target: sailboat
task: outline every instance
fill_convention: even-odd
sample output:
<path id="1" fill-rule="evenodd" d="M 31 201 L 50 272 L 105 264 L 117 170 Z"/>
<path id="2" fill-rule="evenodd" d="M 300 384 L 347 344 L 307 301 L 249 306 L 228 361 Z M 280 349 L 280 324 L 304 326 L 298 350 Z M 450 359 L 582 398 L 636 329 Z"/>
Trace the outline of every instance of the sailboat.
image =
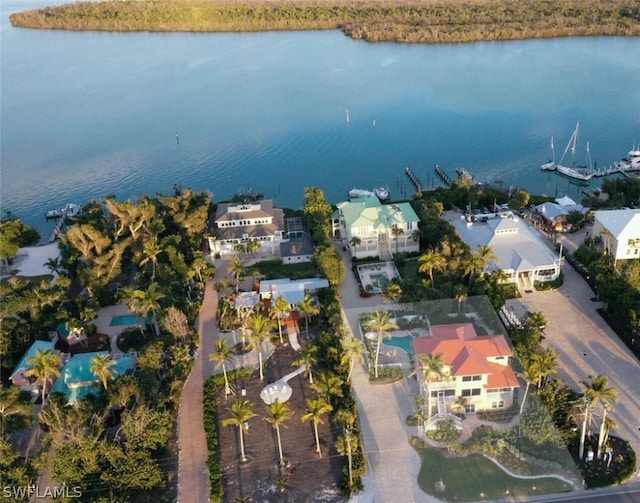
<path id="1" fill-rule="evenodd" d="M 577 140 L 579 128 L 579 122 L 577 122 L 576 127 L 570 139 L 559 163 L 554 162 L 556 171 L 568 177 L 584 181 L 589 181 L 595 175 L 595 171 L 590 167 L 576 165 L 574 159 L 575 159 Z M 561 164 L 570 148 L 571 152 L 571 166 L 565 166 Z M 587 154 L 590 158 L 589 145 L 587 142 Z"/>
<path id="2" fill-rule="evenodd" d="M 557 166 L 556 164 L 555 155 L 553 136 L 552 135 L 550 143 L 552 154 L 552 159 L 548 162 L 544 164 L 541 165 L 541 170 L 550 171 L 555 171 Z"/>

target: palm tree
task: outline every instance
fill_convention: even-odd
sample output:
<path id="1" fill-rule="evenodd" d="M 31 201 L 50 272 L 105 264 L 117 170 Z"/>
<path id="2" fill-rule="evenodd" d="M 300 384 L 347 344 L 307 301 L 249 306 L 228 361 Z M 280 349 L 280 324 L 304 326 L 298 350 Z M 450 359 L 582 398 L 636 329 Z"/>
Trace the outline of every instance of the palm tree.
<path id="1" fill-rule="evenodd" d="M 291 306 L 287 300 L 283 296 L 279 295 L 276 301 L 272 303 L 270 311 L 272 316 L 277 320 L 280 341 L 281 345 L 283 343 L 282 326 L 282 318 L 286 316 L 291 311 Z"/>
<path id="2" fill-rule="evenodd" d="M 305 332 L 308 333 L 308 328 L 309 320 L 310 316 L 314 316 L 320 313 L 319 308 L 315 304 L 313 297 L 307 294 L 304 299 L 298 302 L 297 305 L 304 317 L 306 326 L 305 328 Z"/>
<path id="3" fill-rule="evenodd" d="M 280 432 L 280 426 L 285 426 L 284 423 L 294 415 L 294 412 L 287 403 L 282 403 L 276 400 L 275 402 L 270 404 L 265 407 L 268 416 L 264 418 L 267 422 L 271 423 L 276 432 L 279 456 L 280 464 L 282 467 L 284 464 L 284 460 L 282 450 Z"/>
<path id="4" fill-rule="evenodd" d="M 144 258 L 140 262 L 140 268 L 149 262 L 153 263 L 152 264 L 152 272 L 151 281 L 154 282 L 157 268 L 158 257 L 163 250 L 161 246 L 155 241 L 145 241 L 143 245 L 143 250 Z"/>
<path id="5" fill-rule="evenodd" d="M 536 312 L 532 313 L 528 313 L 525 319 L 525 323 L 532 328 L 533 328 L 539 332 L 542 333 L 546 327 L 547 321 L 543 313 L 541 312 Z"/>
<path id="6" fill-rule="evenodd" d="M 358 236 L 354 236 L 349 240 L 349 244 L 353 251 L 352 255 L 355 255 L 356 248 L 361 245 L 362 241 Z"/>
<path id="7" fill-rule="evenodd" d="M 394 282 L 390 282 L 384 286 L 382 292 L 383 302 L 389 302 L 394 303 L 402 294 L 402 288 L 398 283 Z"/>
<path id="8" fill-rule="evenodd" d="M 238 256 L 234 256 L 232 263 L 226 269 L 228 273 L 232 275 L 235 279 L 235 290 L 237 294 L 239 290 L 239 283 L 242 276 L 243 278 L 246 272 L 246 268 L 242 260 Z"/>
<path id="9" fill-rule="evenodd" d="M 475 277 L 483 273 L 483 272 L 490 264 L 498 259 L 497 254 L 496 256 L 489 245 L 483 245 L 479 247 L 478 251 L 471 254 L 467 261 L 467 264 L 464 271 L 464 274 L 469 276 L 469 289 L 471 289 Z"/>
<path id="10" fill-rule="evenodd" d="M 383 342 L 384 338 L 391 338 L 390 330 L 398 330 L 398 325 L 390 320 L 392 314 L 388 311 L 376 311 L 373 318 L 366 323 L 366 328 L 377 333 L 377 344 L 375 350 L 374 374 L 376 379 L 378 378 L 378 365 L 380 348 Z"/>
<path id="11" fill-rule="evenodd" d="M 618 424 L 611 417 L 607 415 L 607 416 L 603 418 L 604 432 L 600 434 L 603 438 L 602 445 L 606 445 L 608 440 L 609 434 L 612 429 L 618 428 Z"/>
<path id="12" fill-rule="evenodd" d="M 557 376 L 558 358 L 560 357 L 550 348 L 545 349 L 547 350 L 537 352 L 532 355 L 531 362 L 533 374 L 535 377 L 535 383 L 537 388 L 540 389 L 548 376 Z"/>
<path id="13" fill-rule="evenodd" d="M 102 383 L 105 390 L 108 388 L 108 381 L 113 379 L 116 376 L 113 368 L 116 364 L 115 360 L 111 359 L 109 354 L 99 354 L 91 360 L 90 370 Z"/>
<path id="14" fill-rule="evenodd" d="M 243 434 L 248 432 L 248 420 L 257 415 L 253 410 L 254 404 L 248 400 L 241 400 L 237 399 L 232 405 L 229 410 L 231 416 L 222 421 L 223 426 L 232 425 L 238 426 L 241 452 L 241 461 L 246 462 L 247 460 L 244 448 L 244 439 Z"/>
<path id="15" fill-rule="evenodd" d="M 364 355 L 366 352 L 363 342 L 359 339 L 353 338 L 346 342 L 342 342 L 341 364 L 349 364 L 349 370 L 347 378 L 347 382 L 350 382 L 352 374 L 356 361 L 364 364 Z"/>
<path id="16" fill-rule="evenodd" d="M 607 413 L 618 400 L 617 395 L 617 389 L 612 387 L 608 387 L 609 381 L 607 377 L 600 374 L 596 377 L 590 376 L 591 382 L 581 382 L 586 388 L 585 394 L 588 400 L 589 406 L 588 414 L 593 414 L 596 406 L 600 405 L 603 410 L 603 419 L 601 425 L 600 436 L 598 444 L 598 457 L 600 457 L 600 451 L 602 447 L 602 442 L 604 435 L 605 422 Z"/>
<path id="17" fill-rule="evenodd" d="M 307 345 L 301 347 L 298 353 L 298 358 L 293 361 L 291 365 L 294 366 L 305 366 L 305 370 L 304 375 L 309 377 L 309 383 L 313 385 L 313 379 L 312 368 L 318 361 L 317 356 L 317 346 L 313 345 Z"/>
<path id="18" fill-rule="evenodd" d="M 398 236 L 404 234 L 404 229 L 403 229 L 396 224 L 394 224 L 391 230 L 391 234 L 394 236 L 395 240 L 396 255 L 398 252 Z"/>
<path id="19" fill-rule="evenodd" d="M 434 270 L 441 270 L 446 264 L 446 260 L 440 253 L 433 251 L 429 250 L 421 255 L 418 259 L 420 265 L 418 269 L 419 272 L 428 274 L 431 284 L 431 288 L 433 288 L 433 276 Z"/>
<path id="20" fill-rule="evenodd" d="M 317 397 L 312 399 L 306 399 L 307 408 L 307 412 L 301 417 L 301 421 L 304 422 L 311 420 L 313 422 L 316 444 L 316 449 L 320 457 L 322 454 L 319 440 L 318 429 L 318 424 L 323 424 L 322 416 L 334 409 L 321 397 Z"/>
<path id="21" fill-rule="evenodd" d="M 467 403 L 467 398 L 463 396 L 457 396 L 452 405 L 455 410 L 457 410 L 459 414 L 463 414 L 465 412 Z"/>
<path id="22" fill-rule="evenodd" d="M 226 368 L 226 362 L 233 361 L 233 355 L 237 354 L 233 347 L 227 347 L 227 341 L 224 339 L 218 339 L 215 343 L 215 348 L 216 352 L 209 354 L 209 361 L 215 362 L 216 368 L 222 367 L 225 384 L 225 399 L 231 391 L 230 388 Z"/>
<path id="23" fill-rule="evenodd" d="M 419 353 L 415 355 L 420 365 L 413 373 L 417 373 L 418 371 L 422 371 L 422 384 L 426 387 L 427 401 L 427 417 L 430 419 L 432 415 L 431 410 L 431 383 L 439 381 L 448 378 L 450 374 L 449 365 L 444 361 L 442 352 L 436 355 L 428 355 Z"/>
<path id="24" fill-rule="evenodd" d="M 331 396 L 342 396 L 342 389 L 343 381 L 335 374 L 329 371 L 320 371 L 317 375 L 315 383 L 311 387 L 319 393 L 324 398 L 327 403 L 331 403 Z"/>
<path id="25" fill-rule="evenodd" d="M 521 419 L 524 410 L 529 390 L 531 384 L 537 382 L 541 378 L 539 372 L 537 368 L 531 360 L 527 362 L 523 362 L 523 367 L 522 371 L 517 373 L 518 377 L 524 380 L 526 384 L 524 395 L 521 404 L 519 413 Z"/>
<path id="26" fill-rule="evenodd" d="M 274 321 L 263 315 L 258 313 L 249 317 L 247 321 L 247 329 L 249 330 L 252 344 L 256 349 L 258 353 L 260 378 L 262 381 L 264 378 L 263 371 L 262 346 L 263 342 L 269 338 L 271 330 L 274 328 Z"/>
<path id="27" fill-rule="evenodd" d="M 37 349 L 36 354 L 27 359 L 27 364 L 31 367 L 25 373 L 25 375 L 34 377 L 38 383 L 42 384 L 42 399 L 43 405 L 45 399 L 48 382 L 60 376 L 61 356 L 59 352 L 57 352 L 52 349 Z"/>
<path id="28" fill-rule="evenodd" d="M 336 448 L 341 455 L 346 455 L 348 459 L 349 487 L 353 487 L 353 472 L 352 459 L 353 453 L 358 447 L 358 438 L 351 428 L 345 428 L 343 434 L 339 436 L 336 442 Z"/>
<path id="29" fill-rule="evenodd" d="M 122 289 L 122 294 L 126 301 L 128 309 L 135 314 L 145 319 L 151 314 L 152 316 L 152 325 L 156 335 L 160 332 L 157 325 L 156 314 L 162 308 L 159 302 L 166 296 L 161 292 L 160 287 L 157 283 L 151 283 L 146 291 L 133 289 L 129 287 Z"/>

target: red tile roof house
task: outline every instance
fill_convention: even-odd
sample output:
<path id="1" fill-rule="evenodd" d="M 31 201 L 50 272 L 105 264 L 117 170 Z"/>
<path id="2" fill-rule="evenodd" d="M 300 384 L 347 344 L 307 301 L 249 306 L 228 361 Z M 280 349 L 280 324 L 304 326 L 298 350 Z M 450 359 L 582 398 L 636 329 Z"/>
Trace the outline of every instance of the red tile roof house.
<path id="1" fill-rule="evenodd" d="M 516 398 L 515 391 L 520 385 L 509 363 L 512 351 L 504 335 L 478 335 L 470 322 L 462 324 L 434 325 L 430 327 L 431 335 L 413 338 L 412 343 L 414 354 L 422 354 L 434 357 L 439 355 L 447 365 L 445 378 L 430 383 L 431 397 L 431 404 L 427 406 L 428 410 L 435 411 L 425 425 L 426 430 L 435 429 L 438 421 L 456 417 L 451 414 L 455 408 L 453 404 L 457 396 L 466 398 L 465 413 L 474 413 L 481 410 L 494 410 L 510 408 Z M 426 397 L 427 391 L 426 385 L 422 384 L 421 391 Z M 422 370 L 417 376 L 422 383 Z"/>

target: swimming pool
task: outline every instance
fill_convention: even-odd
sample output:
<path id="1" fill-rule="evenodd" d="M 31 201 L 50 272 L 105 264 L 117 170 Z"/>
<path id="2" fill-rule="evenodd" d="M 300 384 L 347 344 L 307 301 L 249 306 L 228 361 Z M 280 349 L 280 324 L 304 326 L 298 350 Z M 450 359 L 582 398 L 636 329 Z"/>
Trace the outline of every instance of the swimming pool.
<path id="1" fill-rule="evenodd" d="M 112 317 L 110 324 L 110 326 L 120 326 L 137 325 L 146 324 L 151 322 L 151 316 L 144 318 L 139 317 L 133 314 L 129 314 L 127 315 L 120 315 Z"/>
<path id="2" fill-rule="evenodd" d="M 411 341 L 413 337 L 412 335 L 407 335 L 405 336 L 396 336 L 389 339 L 384 339 L 383 344 L 385 345 L 399 348 L 403 350 L 408 354 L 413 354 L 413 350 L 412 348 Z"/>

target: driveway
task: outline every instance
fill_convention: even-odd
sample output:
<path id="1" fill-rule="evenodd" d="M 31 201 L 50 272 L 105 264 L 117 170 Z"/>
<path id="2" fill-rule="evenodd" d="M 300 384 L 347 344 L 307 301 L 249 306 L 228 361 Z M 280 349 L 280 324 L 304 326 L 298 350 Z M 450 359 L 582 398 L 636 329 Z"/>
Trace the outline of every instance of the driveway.
<path id="1" fill-rule="evenodd" d="M 204 503 L 209 501 L 209 473 L 206 465 L 207 455 L 207 447 L 204 429 L 203 400 L 203 382 L 216 372 L 215 364 L 208 359 L 219 336 L 216 318 L 218 295 L 213 285 L 225 278 L 232 280 L 226 271 L 228 264 L 219 259 L 215 263 L 216 271 L 214 277 L 208 281 L 205 287 L 203 302 L 195 324 L 200 338 L 198 352 L 192 371 L 187 380 L 181 398 L 178 421 L 179 465 L 178 472 L 178 503 Z M 233 365 L 228 365 L 227 369 L 256 365 L 255 350 L 247 355 L 234 358 Z M 254 279 L 250 277 L 240 286 L 246 290 L 251 290 Z"/>
<path id="2" fill-rule="evenodd" d="M 615 407 L 611 416 L 618 423 L 618 428 L 613 434 L 628 440 L 635 451 L 640 454 L 640 400 L 637 395 L 640 388 L 640 366 L 637 359 L 597 313 L 597 309 L 603 307 L 603 303 L 592 301 L 594 294 L 585 281 L 570 265 L 566 264 L 563 268 L 564 276 L 564 285 L 558 291 L 525 293 L 523 299 L 510 299 L 506 305 L 522 318 L 526 312 L 542 312 L 548 321 L 545 333 L 545 344 L 553 348 L 560 357 L 559 377 L 576 390 L 583 391 L 584 387 L 580 382 L 589 380 L 589 376 L 603 375 L 608 377 L 610 385 L 618 390 L 619 403 Z"/>

